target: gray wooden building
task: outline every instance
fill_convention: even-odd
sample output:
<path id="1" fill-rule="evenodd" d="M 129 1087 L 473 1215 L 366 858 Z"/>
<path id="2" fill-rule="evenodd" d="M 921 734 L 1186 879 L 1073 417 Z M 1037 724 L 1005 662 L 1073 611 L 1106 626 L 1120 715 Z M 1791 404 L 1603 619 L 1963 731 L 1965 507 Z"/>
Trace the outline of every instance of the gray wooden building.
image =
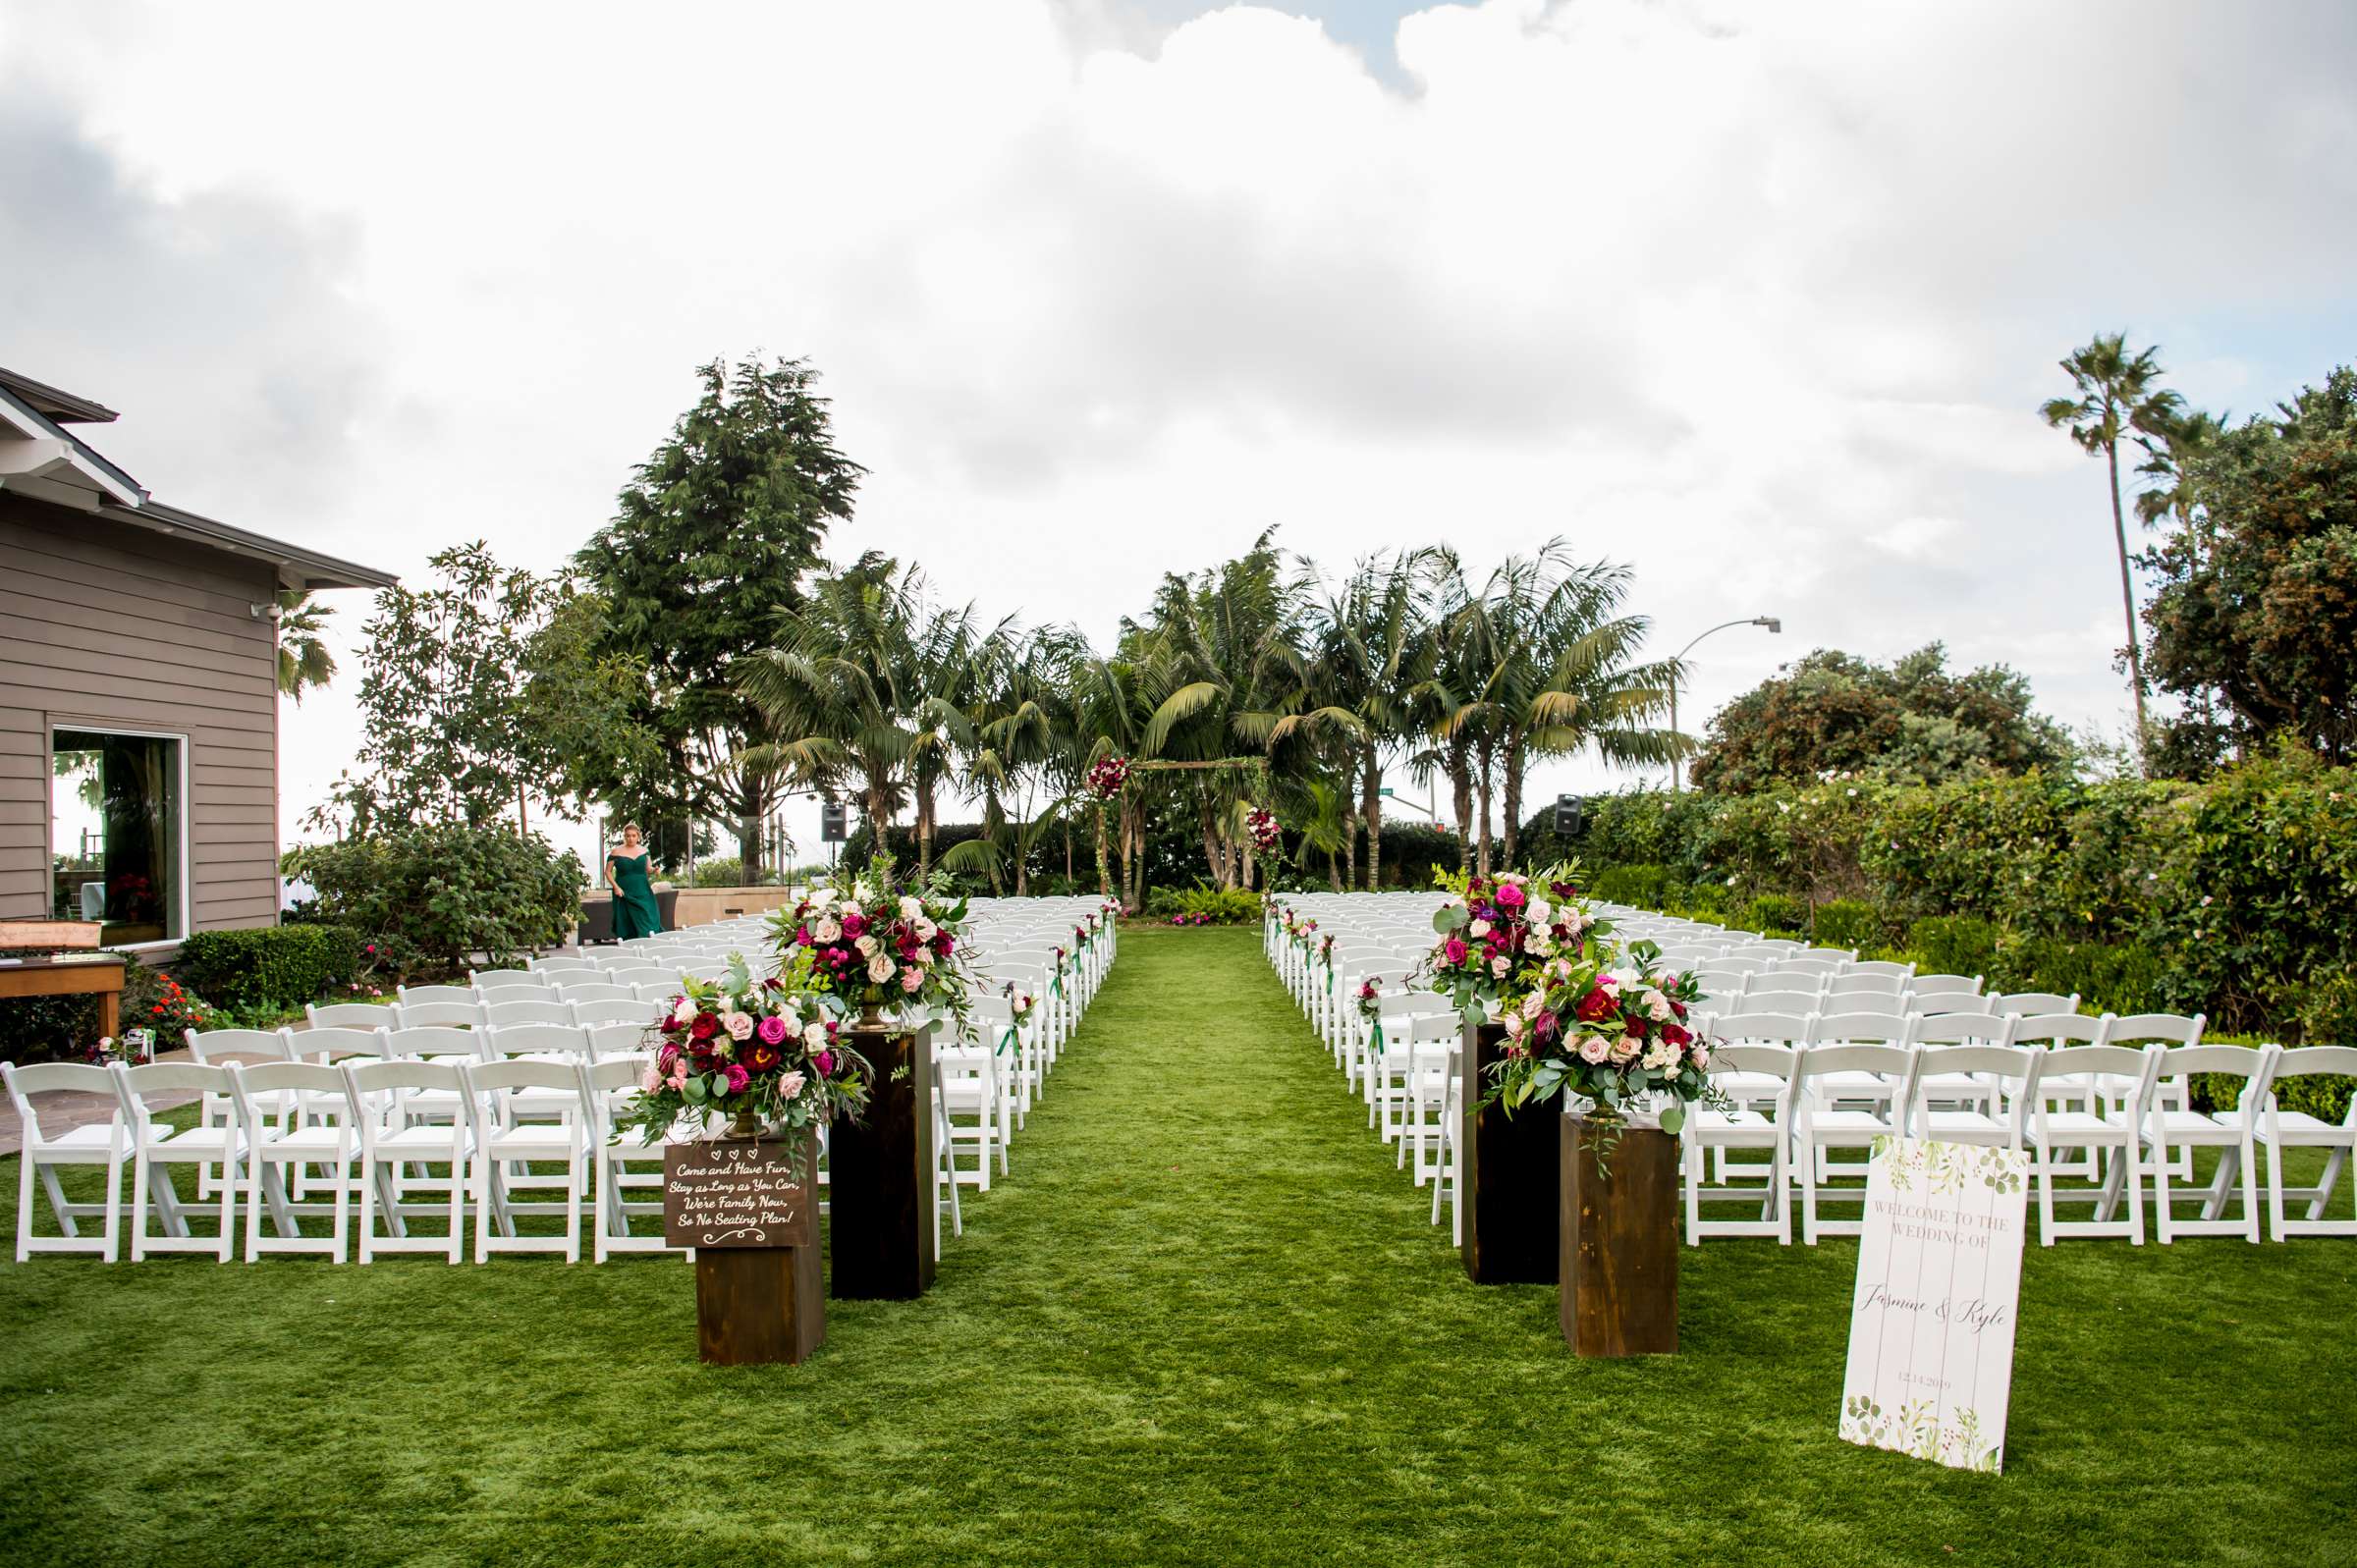
<path id="1" fill-rule="evenodd" d="M 275 923 L 278 909 L 277 596 L 282 589 L 378 587 L 393 576 L 159 503 L 78 433 L 118 416 L 101 405 L 0 368 L 0 918 L 49 917 L 102 921 L 107 945 L 162 954 L 190 931 Z"/>

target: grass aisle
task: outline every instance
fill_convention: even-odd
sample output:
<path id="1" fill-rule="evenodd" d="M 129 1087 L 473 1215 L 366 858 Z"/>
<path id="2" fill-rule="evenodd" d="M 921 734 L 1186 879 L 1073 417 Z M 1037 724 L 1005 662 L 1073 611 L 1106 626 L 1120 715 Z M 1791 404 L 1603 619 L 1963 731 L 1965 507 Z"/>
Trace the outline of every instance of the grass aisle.
<path id="1" fill-rule="evenodd" d="M 401 1258 L 360 1271 L 282 1257 L 252 1269 L 178 1259 L 105 1269 L 76 1259 L 0 1266 L 0 1560 L 48 1562 L 1096 1563 L 2103 1563 L 2351 1561 L 2353 1246 L 2073 1243 L 2029 1259 L 2008 1476 L 1982 1479 L 1848 1447 L 1834 1439 L 1854 1247 L 1721 1243 L 1684 1255 L 1684 1355 L 1648 1364 L 1577 1364 L 1560 1343 L 1552 1288 L 1476 1289 L 1264 965 L 1251 931 L 1130 931 L 1120 963 L 1016 1148 L 1014 1179 L 977 1198 L 926 1302 L 831 1306 L 828 1346 L 802 1369 L 706 1370 L 693 1361 L 690 1272 L 671 1259 L 577 1267 L 516 1257 L 480 1269 Z"/>

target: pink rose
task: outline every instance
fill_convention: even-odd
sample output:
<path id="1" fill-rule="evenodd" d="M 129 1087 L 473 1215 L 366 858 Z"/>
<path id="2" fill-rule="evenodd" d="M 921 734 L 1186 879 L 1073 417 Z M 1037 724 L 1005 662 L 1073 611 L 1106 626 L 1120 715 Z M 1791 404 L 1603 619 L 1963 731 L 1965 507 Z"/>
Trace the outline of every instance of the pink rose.
<path id="1" fill-rule="evenodd" d="M 1640 1054 L 1643 1044 L 1642 1040 L 1635 1036 L 1624 1036 L 1612 1044 L 1611 1054 L 1616 1061 L 1624 1062 L 1634 1058 Z"/>
<path id="2" fill-rule="evenodd" d="M 812 1058 L 812 1066 L 823 1076 L 832 1076 L 835 1064 L 831 1052 L 823 1050 L 816 1053 Z"/>
<path id="3" fill-rule="evenodd" d="M 659 1068 L 650 1060 L 641 1078 L 641 1090 L 650 1093 L 657 1091 L 663 1083 L 663 1076 Z"/>
<path id="4" fill-rule="evenodd" d="M 756 1032 L 763 1043 L 773 1046 L 781 1045 L 792 1030 L 787 1019 L 781 1015 L 769 1015 L 760 1019 L 756 1027 Z"/>
<path id="5" fill-rule="evenodd" d="M 1501 979 L 1507 975 L 1511 967 L 1509 959 L 1504 955 L 1498 955 L 1491 960 L 1491 969 L 1494 976 Z"/>
<path id="6" fill-rule="evenodd" d="M 728 1094 L 736 1094 L 743 1092 L 749 1083 L 749 1073 L 741 1063 L 732 1062 L 725 1067 L 725 1079 Z"/>
<path id="7" fill-rule="evenodd" d="M 733 1040 L 740 1042 L 750 1039 L 754 1032 L 756 1022 L 751 1015 L 740 1012 L 731 1011 L 724 1020 L 725 1027 Z"/>
<path id="8" fill-rule="evenodd" d="M 1590 1036 L 1583 1040 L 1578 1049 L 1578 1054 L 1582 1060 L 1592 1064 L 1600 1064 L 1606 1060 L 1610 1050 L 1608 1043 L 1601 1037 Z"/>
<path id="9" fill-rule="evenodd" d="M 1509 910 L 1523 906 L 1526 900 L 1523 891 L 1517 884 L 1506 883 L 1497 888 L 1494 900 L 1500 905 Z"/>
<path id="10" fill-rule="evenodd" d="M 686 1068 L 684 1060 L 675 1058 L 670 1074 L 666 1081 L 668 1087 L 675 1091 L 684 1091 L 686 1078 Z"/>
<path id="11" fill-rule="evenodd" d="M 919 990 L 925 981 L 922 969 L 911 967 L 904 970 L 902 974 L 902 985 L 904 992 L 913 993 Z"/>
<path id="12" fill-rule="evenodd" d="M 1459 938 L 1453 936 L 1445 943 L 1443 950 L 1446 961 L 1452 965 L 1461 965 L 1467 958 L 1469 950 L 1465 943 Z"/>
<path id="13" fill-rule="evenodd" d="M 781 1077 L 779 1087 L 783 1097 L 790 1100 L 799 1095 L 806 1081 L 804 1075 L 798 1071 L 789 1071 Z"/>

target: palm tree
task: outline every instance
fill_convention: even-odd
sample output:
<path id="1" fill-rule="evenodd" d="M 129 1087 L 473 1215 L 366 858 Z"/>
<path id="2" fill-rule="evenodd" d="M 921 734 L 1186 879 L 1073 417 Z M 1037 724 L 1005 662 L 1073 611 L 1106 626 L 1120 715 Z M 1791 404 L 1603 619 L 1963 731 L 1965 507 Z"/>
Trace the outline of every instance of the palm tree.
<path id="1" fill-rule="evenodd" d="M 1373 892 L 1380 886 L 1382 791 L 1385 759 L 1416 733 L 1411 700 L 1429 645 L 1428 551 L 1361 560 L 1337 593 L 1325 593 L 1313 564 L 1305 563 L 1305 587 L 1314 589 L 1307 640 L 1311 653 L 1304 675 L 1304 723 L 1318 720 L 1338 753 L 1343 777 L 1344 825 L 1352 830 L 1343 847 L 1346 873 L 1355 857 L 1355 825 L 1363 820 L 1368 842 L 1364 887 Z"/>
<path id="2" fill-rule="evenodd" d="M 2155 347 L 2130 354 L 2125 351 L 2123 333 L 2098 336 L 2059 363 L 2078 391 L 2076 398 L 2055 398 L 2042 405 L 2041 413 L 2051 427 L 2065 429 L 2087 454 L 2104 456 L 2108 464 L 2114 531 L 2128 640 L 2126 646 L 2140 756 L 2146 744 L 2148 719 L 2134 592 L 2125 530 L 2118 462 L 2118 442 L 2136 432 L 2156 433 L 2176 416 L 2180 405 L 2176 395 L 2158 386 L 2161 371 Z"/>
<path id="3" fill-rule="evenodd" d="M 870 551 L 850 567 L 817 579 L 803 603 L 781 619 L 781 644 L 750 657 L 738 676 L 740 691 L 774 727 L 778 738 L 748 754 L 747 765 L 774 760 L 822 792 L 855 794 L 870 828 L 878 854 L 890 853 L 890 821 L 907 803 L 912 761 L 929 747 L 917 719 L 920 708 L 914 629 L 930 621 L 921 572 L 912 564 L 904 573 L 892 559 Z"/>
<path id="4" fill-rule="evenodd" d="M 325 621 L 335 613 L 331 607 L 315 603 L 307 590 L 280 590 L 277 595 L 277 689 L 300 705 L 303 690 L 328 686 L 338 668 L 323 638 Z"/>

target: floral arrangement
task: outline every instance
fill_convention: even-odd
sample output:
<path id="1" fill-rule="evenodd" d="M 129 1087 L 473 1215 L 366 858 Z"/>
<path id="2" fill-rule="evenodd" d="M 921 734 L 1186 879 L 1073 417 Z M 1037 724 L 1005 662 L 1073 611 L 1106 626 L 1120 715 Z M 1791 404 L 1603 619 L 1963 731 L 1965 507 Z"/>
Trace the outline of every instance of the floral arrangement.
<path id="1" fill-rule="evenodd" d="M 1354 1001 L 1358 1015 L 1369 1025 L 1371 1048 L 1379 1054 L 1385 1050 L 1385 1044 L 1381 1021 L 1380 997 L 1380 976 L 1369 976 L 1362 979 L 1356 992 Z"/>
<path id="2" fill-rule="evenodd" d="M 818 883 L 795 907 L 776 910 L 769 921 L 782 954 L 807 953 L 809 989 L 838 1002 L 843 1009 L 876 1010 L 890 1003 L 943 1008 L 963 1020 L 972 982 L 959 946 L 968 920 L 964 897 L 948 895 L 944 885 L 896 895 L 891 890 L 889 862 L 882 861 L 867 874 L 845 884 Z"/>
<path id="3" fill-rule="evenodd" d="M 1117 755 L 1110 755 L 1099 759 L 1090 766 L 1085 777 L 1085 787 L 1099 800 L 1111 800 L 1124 787 L 1130 771 L 1129 759 Z"/>
<path id="4" fill-rule="evenodd" d="M 1576 886 L 1551 872 L 1536 881 L 1510 872 L 1488 878 L 1476 876 L 1433 917 L 1440 939 L 1424 966 L 1434 989 L 1450 994 L 1466 1022 L 1478 1023 L 1520 992 L 1552 957 L 1582 957 L 1588 943 L 1609 931 L 1609 924 L 1593 917 L 1579 902 Z"/>
<path id="5" fill-rule="evenodd" d="M 809 990 L 815 961 L 806 949 L 795 953 L 787 978 L 754 980 L 740 955 L 732 958 L 727 974 L 718 981 L 686 980 L 669 1011 L 649 1031 L 656 1052 L 641 1080 L 641 1094 L 617 1122 L 663 1133 L 679 1122 L 714 1114 L 732 1117 L 731 1136 L 802 1132 L 842 1113 L 855 1118 L 868 1102 L 870 1067 L 842 1036 L 842 1025 L 819 993 Z"/>
<path id="6" fill-rule="evenodd" d="M 164 1030 L 169 1037 L 176 1038 L 185 1030 L 206 1031 L 220 1026 L 221 1010 L 204 1001 L 168 975 L 164 976 L 158 1000 L 147 1008 L 153 1027 Z"/>
<path id="7" fill-rule="evenodd" d="M 1597 958 L 1560 955 L 1548 960 L 1503 1010 L 1506 1044 L 1489 1097 L 1509 1109 L 1535 1100 L 1543 1104 L 1564 1090 L 1593 1102 L 1590 1119 L 1617 1127 L 1635 1108 L 1658 1103 L 1662 1128 L 1674 1134 L 1682 1125 L 1687 1103 L 1724 1100 L 1708 1079 L 1709 1045 L 1686 1026 L 1701 994 L 1695 975 L 1664 968 L 1656 945 L 1640 941 L 1611 966 Z"/>
<path id="8" fill-rule="evenodd" d="M 1264 855 L 1273 852 L 1281 846 L 1282 834 L 1279 822 L 1274 813 L 1264 807 L 1254 806 L 1247 810 L 1244 820 L 1245 829 L 1256 850 Z"/>
<path id="9" fill-rule="evenodd" d="M 109 1066 L 119 1062 L 125 1065 L 140 1065 L 153 1061 L 155 1037 L 153 1030 L 141 1027 L 125 1030 L 120 1040 L 114 1037 L 102 1037 L 84 1053 L 84 1060 L 94 1065 Z"/>
<path id="10" fill-rule="evenodd" d="M 1331 974 L 1334 965 L 1335 934 L 1328 932 L 1319 935 L 1317 942 L 1316 958 Z"/>
<path id="11" fill-rule="evenodd" d="M 1184 927 L 1208 926 L 1215 923 L 1212 915 L 1205 911 L 1176 913 L 1169 917 L 1169 923 L 1174 926 Z"/>

